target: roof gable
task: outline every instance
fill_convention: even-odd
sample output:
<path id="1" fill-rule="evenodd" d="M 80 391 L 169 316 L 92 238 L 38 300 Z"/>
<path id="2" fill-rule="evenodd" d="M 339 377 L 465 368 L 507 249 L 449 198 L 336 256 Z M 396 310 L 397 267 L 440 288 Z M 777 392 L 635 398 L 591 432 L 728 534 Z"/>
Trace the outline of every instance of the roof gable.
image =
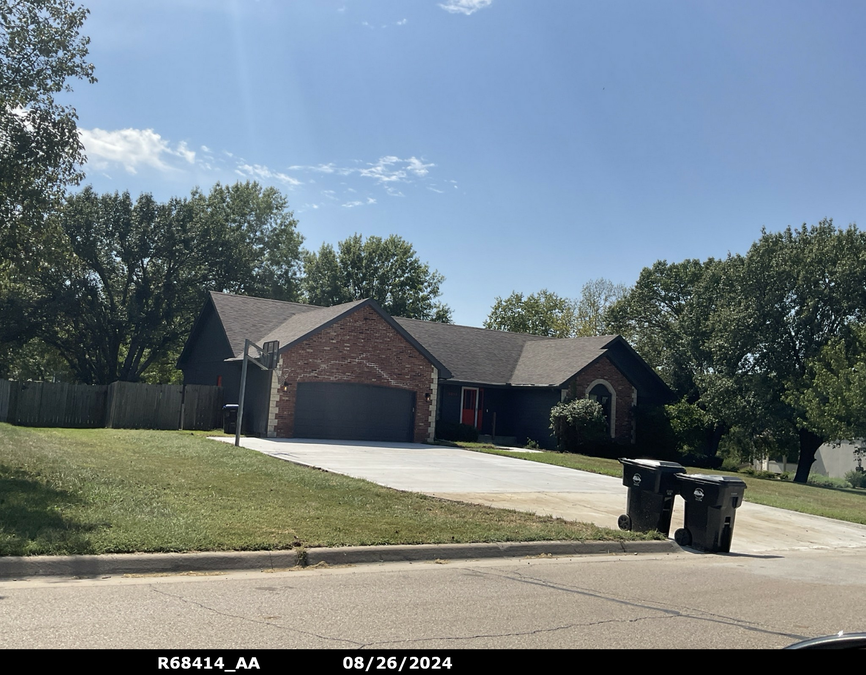
<path id="1" fill-rule="evenodd" d="M 218 314 L 235 357 L 243 356 L 245 338 L 261 345 L 271 332 L 294 316 L 317 311 L 323 308 L 306 304 L 211 292 L 211 299 Z"/>
<path id="2" fill-rule="evenodd" d="M 593 337 L 562 339 L 555 339 L 526 342 L 509 384 L 561 387 L 572 377 L 604 354 L 608 345 L 614 340 L 616 336 L 597 336 Z"/>

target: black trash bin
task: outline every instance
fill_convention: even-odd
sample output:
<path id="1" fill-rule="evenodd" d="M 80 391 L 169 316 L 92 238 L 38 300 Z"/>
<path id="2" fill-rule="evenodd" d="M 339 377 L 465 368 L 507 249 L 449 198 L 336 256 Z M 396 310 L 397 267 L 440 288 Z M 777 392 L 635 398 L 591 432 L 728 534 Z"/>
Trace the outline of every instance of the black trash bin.
<path id="1" fill-rule="evenodd" d="M 736 510 L 742 503 L 746 483 L 739 478 L 731 476 L 692 474 L 682 474 L 677 476 L 678 490 L 685 502 L 685 518 L 684 527 L 675 532 L 675 541 L 680 545 L 708 552 L 730 552 Z"/>
<path id="2" fill-rule="evenodd" d="M 229 434 L 235 434 L 237 429 L 238 404 L 227 404 L 223 406 L 223 413 L 224 433 Z"/>
<path id="3" fill-rule="evenodd" d="M 620 458 L 623 468 L 623 483 L 628 489 L 627 513 L 620 516 L 618 522 L 619 529 L 641 532 L 656 530 L 666 535 L 669 533 L 674 500 L 677 492 L 676 475 L 685 473 L 685 467 L 675 462 L 646 459 L 632 459 Z"/>

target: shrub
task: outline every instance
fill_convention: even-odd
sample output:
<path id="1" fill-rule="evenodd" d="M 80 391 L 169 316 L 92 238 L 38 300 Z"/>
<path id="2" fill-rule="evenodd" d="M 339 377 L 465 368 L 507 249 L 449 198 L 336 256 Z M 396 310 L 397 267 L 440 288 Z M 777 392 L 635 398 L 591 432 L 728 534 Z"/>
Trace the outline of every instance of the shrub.
<path id="1" fill-rule="evenodd" d="M 808 479 L 808 484 L 821 487 L 830 488 L 847 488 L 852 486 L 847 480 L 839 478 L 834 478 L 817 474 L 811 474 Z"/>
<path id="2" fill-rule="evenodd" d="M 525 446 L 526 449 L 538 449 L 540 448 L 539 444 L 535 441 L 531 439 L 527 439 L 527 442 Z"/>
<path id="3" fill-rule="evenodd" d="M 465 442 L 477 442 L 478 438 L 478 432 L 476 428 L 466 424 L 450 422 L 440 420 L 436 425 L 436 434 L 437 438 L 445 440 Z"/>
<path id="4" fill-rule="evenodd" d="M 738 457 L 725 457 L 722 462 L 721 468 L 726 471 L 730 471 L 734 472 L 741 471 L 742 463 Z"/>
<path id="5" fill-rule="evenodd" d="M 866 488 L 866 472 L 861 468 L 850 471 L 845 474 L 845 478 L 852 487 L 859 488 Z"/>
<path id="6" fill-rule="evenodd" d="M 550 417 L 550 427 L 556 439 L 559 448 L 567 452 L 576 452 L 603 441 L 607 435 L 609 426 L 601 405 L 597 402 L 590 399 L 573 399 L 573 400 L 556 404 L 551 410 Z"/>

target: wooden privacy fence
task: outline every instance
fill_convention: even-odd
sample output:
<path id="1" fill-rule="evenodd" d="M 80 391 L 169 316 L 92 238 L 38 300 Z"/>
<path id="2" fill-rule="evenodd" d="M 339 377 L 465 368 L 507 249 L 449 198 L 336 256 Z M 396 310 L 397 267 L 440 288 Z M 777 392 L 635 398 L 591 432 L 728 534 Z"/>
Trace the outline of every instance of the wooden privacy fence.
<path id="1" fill-rule="evenodd" d="M 0 380 L 0 421 L 25 426 L 95 428 L 200 429 L 209 430 L 222 426 L 222 387 L 202 385 L 154 385 L 139 383 L 117 382 L 110 385 L 81 385 L 41 382 L 20 382 Z"/>

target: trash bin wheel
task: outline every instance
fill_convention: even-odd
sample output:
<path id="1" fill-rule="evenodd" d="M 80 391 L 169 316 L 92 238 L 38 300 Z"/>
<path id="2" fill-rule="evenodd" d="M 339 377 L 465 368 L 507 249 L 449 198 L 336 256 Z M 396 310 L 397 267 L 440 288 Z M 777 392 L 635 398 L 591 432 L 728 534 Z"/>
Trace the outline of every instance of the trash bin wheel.
<path id="1" fill-rule="evenodd" d="M 631 518 L 626 514 L 624 514 L 618 517 L 618 527 L 622 530 L 630 531 L 632 525 Z"/>
<path id="2" fill-rule="evenodd" d="M 677 530 L 674 535 L 674 539 L 677 544 L 681 546 L 689 546 L 692 541 L 692 537 L 688 529 L 682 528 Z"/>

